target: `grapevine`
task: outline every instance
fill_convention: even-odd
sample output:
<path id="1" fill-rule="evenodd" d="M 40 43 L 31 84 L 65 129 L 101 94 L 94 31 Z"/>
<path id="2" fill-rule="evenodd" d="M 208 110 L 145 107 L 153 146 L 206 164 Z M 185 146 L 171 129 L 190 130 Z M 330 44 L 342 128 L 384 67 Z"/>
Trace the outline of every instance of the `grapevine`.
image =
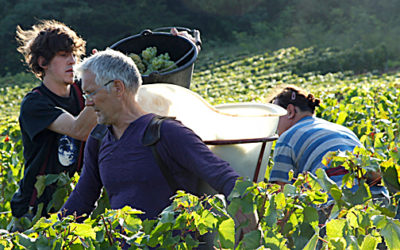
<path id="1" fill-rule="evenodd" d="M 128 243 L 132 249 L 162 248 L 167 249 L 194 249 L 201 246 L 204 234 L 210 232 L 215 235 L 212 245 L 220 249 L 318 249 L 317 245 L 324 249 L 398 249 L 400 241 L 400 182 L 399 121 L 400 72 L 380 75 L 369 73 L 358 75 L 345 71 L 334 73 L 309 72 L 302 75 L 297 74 L 316 58 L 322 61 L 323 57 L 309 49 L 287 48 L 275 52 L 207 64 L 196 71 L 193 76 L 191 90 L 199 94 L 212 104 L 231 102 L 267 102 L 269 93 L 282 84 L 296 84 L 309 90 L 324 101 L 316 111 L 316 116 L 329 121 L 345 125 L 357 134 L 365 148 L 349 152 L 329 154 L 324 163 L 330 162 L 331 166 L 343 166 L 350 171 L 342 185 L 334 184 L 323 171 L 298 176 L 294 183 L 283 187 L 265 182 L 238 181 L 227 202 L 222 195 L 197 197 L 180 191 L 174 196 L 171 204 L 157 218 L 143 221 L 137 216 L 143 212 L 127 207 L 112 211 L 107 205 L 107 194 L 98 201 L 98 210 L 82 222 L 74 216 L 60 217 L 52 213 L 49 218 L 22 219 L 21 224 L 27 230 L 19 232 L 9 232 L 14 222 L 10 209 L 10 201 L 23 174 L 23 156 L 21 136 L 18 124 L 18 108 L 24 95 L 37 83 L 23 75 L 13 77 L 11 81 L 0 78 L 4 85 L 0 89 L 0 106 L 2 110 L 0 117 L 0 249 L 125 249 Z M 390 204 L 381 203 L 370 196 L 370 184 L 365 178 L 369 171 L 382 172 L 382 181 L 376 184 L 386 186 L 390 192 Z M 233 221 L 233 216 L 239 209 L 245 213 L 256 213 L 258 218 L 256 229 L 239 237 L 246 222 L 240 224 Z M 359 183 L 357 193 L 353 194 L 346 191 L 345 184 Z M 61 204 L 66 196 L 57 196 L 52 204 Z M 140 68 L 138 58 L 142 61 L 141 52 L 132 58 Z M 330 201 L 333 206 L 325 206 L 329 197 L 334 198 Z M 168 58 L 165 53 L 154 57 Z M 42 187 L 47 182 L 40 178 Z M 151 67 L 158 67 L 155 60 Z M 153 49 L 145 53 L 155 53 Z"/>

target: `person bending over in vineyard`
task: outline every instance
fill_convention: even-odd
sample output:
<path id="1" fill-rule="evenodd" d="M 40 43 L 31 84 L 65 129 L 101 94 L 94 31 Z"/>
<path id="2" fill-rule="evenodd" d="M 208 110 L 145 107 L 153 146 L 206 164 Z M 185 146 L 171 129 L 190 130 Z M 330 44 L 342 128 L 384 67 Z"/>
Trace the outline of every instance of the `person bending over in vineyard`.
<path id="1" fill-rule="evenodd" d="M 27 31 L 18 26 L 16 36 L 20 45 L 18 50 L 23 56 L 31 71 L 41 80 L 41 84 L 30 92 L 23 98 L 20 110 L 19 121 L 24 149 L 23 154 L 25 159 L 24 176 L 19 183 L 19 188 L 11 200 L 12 215 L 17 218 L 24 217 L 32 218 L 42 208 L 41 215 L 45 216 L 50 212 L 57 212 L 61 207 L 55 207 L 51 201 L 53 195 L 57 189 L 57 184 L 52 184 L 46 187 L 42 194 L 34 187 L 38 176 L 42 175 L 66 173 L 71 176 L 80 169 L 83 161 L 84 142 L 92 129 L 96 124 L 96 117 L 92 106 L 85 107 L 80 84 L 74 82 L 73 66 L 85 52 L 85 41 L 72 30 L 64 24 L 53 20 L 43 20 Z M 16 222 L 14 230 L 21 230 Z M 43 203 L 43 207 L 38 205 Z"/>
<path id="2" fill-rule="evenodd" d="M 231 168 L 229 164 L 213 154 L 210 150 L 194 132 L 175 120 L 171 119 L 159 120 L 155 114 L 145 112 L 135 99 L 138 89 L 142 82 L 141 76 L 132 59 L 117 51 L 108 49 L 97 53 L 84 60 L 75 68 L 82 81 L 82 88 L 85 93 L 86 105 L 94 108 L 96 112 L 98 125 L 89 136 L 85 149 L 84 167 L 79 180 L 75 188 L 62 209 L 63 215 L 88 215 L 92 212 L 99 197 L 103 186 L 107 192 L 112 209 L 120 209 L 127 205 L 146 212 L 138 216 L 142 219 L 155 219 L 161 211 L 171 203 L 170 197 L 179 189 L 196 194 L 196 189 L 200 178 L 205 180 L 216 190 L 227 196 L 232 190 L 239 175 Z M 160 138 L 153 148 L 146 143 L 145 131 L 155 123 L 162 121 L 160 129 Z"/>
<path id="3" fill-rule="evenodd" d="M 356 147 L 362 147 L 361 143 L 355 134 L 349 128 L 314 117 L 315 108 L 321 103 L 319 99 L 314 98 L 314 96 L 295 86 L 288 86 L 272 99 L 271 102 L 280 106 L 287 110 L 287 115 L 280 117 L 277 130 L 279 137 L 276 143 L 273 155 L 274 165 L 271 172 L 269 181 L 277 183 L 282 185 L 289 182 L 289 172 L 293 170 L 295 178 L 299 173 L 309 172 L 314 173 L 319 168 L 326 169 L 327 175 L 340 186 L 344 175 L 348 171 L 343 168 L 345 167 L 329 168 L 323 165 L 322 160 L 326 153 L 334 151 L 351 151 Z M 370 187 L 373 197 L 387 200 L 388 191 L 382 186 L 375 185 Z M 380 177 L 375 174 L 375 178 Z"/>

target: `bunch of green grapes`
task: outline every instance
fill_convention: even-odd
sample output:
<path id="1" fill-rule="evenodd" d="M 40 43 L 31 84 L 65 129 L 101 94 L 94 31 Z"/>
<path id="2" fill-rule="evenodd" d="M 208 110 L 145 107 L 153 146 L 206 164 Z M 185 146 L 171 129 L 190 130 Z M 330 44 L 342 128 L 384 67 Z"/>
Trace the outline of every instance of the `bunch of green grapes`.
<path id="1" fill-rule="evenodd" d="M 157 53 L 157 48 L 155 47 L 150 47 L 146 48 L 146 49 L 142 51 L 141 56 L 142 54 L 142 59 L 145 61 L 149 62 L 154 58 L 156 57 Z"/>
<path id="2" fill-rule="evenodd" d="M 131 58 L 132 58 L 132 59 L 136 65 L 140 73 L 144 73 L 142 72 L 146 71 L 146 67 L 143 63 L 142 60 L 139 55 L 138 55 L 134 53 L 131 53 L 127 55 Z"/>
<path id="3" fill-rule="evenodd" d="M 149 47 L 147 48 L 141 52 L 141 58 L 138 54 L 132 53 L 131 53 L 127 56 L 131 57 L 137 66 L 139 70 L 142 75 L 147 75 L 155 71 L 161 71 L 167 69 L 168 71 L 177 68 L 177 67 L 174 62 L 170 59 L 170 57 L 168 53 L 161 54 L 157 56 L 157 48 L 155 47 Z"/>

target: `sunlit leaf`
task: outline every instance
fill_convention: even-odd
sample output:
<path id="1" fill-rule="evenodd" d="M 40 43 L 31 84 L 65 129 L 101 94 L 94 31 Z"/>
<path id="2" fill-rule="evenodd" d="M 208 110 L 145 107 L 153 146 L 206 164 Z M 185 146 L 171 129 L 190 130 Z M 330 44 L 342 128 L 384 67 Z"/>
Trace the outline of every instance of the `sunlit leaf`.
<path id="1" fill-rule="evenodd" d="M 312 250 L 316 249 L 316 248 L 318 241 L 319 237 L 318 235 L 318 231 L 308 242 L 302 249 L 305 250 Z"/>
<path id="2" fill-rule="evenodd" d="M 339 113 L 339 114 L 338 118 L 336 122 L 338 124 L 343 124 L 345 121 L 348 115 L 346 112 L 342 111 Z"/>
<path id="3" fill-rule="evenodd" d="M 228 218 L 221 223 L 218 228 L 219 238 L 221 242 L 222 247 L 225 248 L 232 249 L 234 245 L 235 239 L 235 225 L 233 219 L 229 218 Z"/>
<path id="4" fill-rule="evenodd" d="M 346 220 L 344 219 L 337 219 L 327 222 L 326 227 L 326 232 L 328 236 L 328 237 L 333 238 L 344 237 L 344 232 L 346 224 Z"/>
<path id="5" fill-rule="evenodd" d="M 370 235 L 367 235 L 364 239 L 361 246 L 361 250 L 373 250 L 377 249 L 377 246 L 380 241 L 375 237 Z"/>

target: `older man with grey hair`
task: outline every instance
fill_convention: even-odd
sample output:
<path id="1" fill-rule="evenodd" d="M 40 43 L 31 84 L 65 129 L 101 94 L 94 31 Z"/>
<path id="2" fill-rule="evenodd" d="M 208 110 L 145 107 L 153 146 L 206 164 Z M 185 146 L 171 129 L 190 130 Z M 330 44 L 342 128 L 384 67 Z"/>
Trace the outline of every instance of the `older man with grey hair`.
<path id="1" fill-rule="evenodd" d="M 107 125 L 102 140 L 95 139 L 93 135 L 89 136 L 85 149 L 84 167 L 78 183 L 63 208 L 65 214 L 90 214 L 94 207 L 103 185 L 107 191 L 112 209 L 119 209 L 127 205 L 146 212 L 139 216 L 143 219 L 156 217 L 166 207 L 171 203 L 170 198 L 176 191 L 170 184 L 156 160 L 151 147 L 143 145 L 142 140 L 146 129 L 154 118 L 155 114 L 145 112 L 135 99 L 137 91 L 142 82 L 138 69 L 130 58 L 119 52 L 109 49 L 97 53 L 87 58 L 74 69 L 82 80 L 82 86 L 87 106 L 92 106 L 96 112 L 98 124 Z M 171 119 L 165 119 L 162 124 L 160 130 L 161 137 L 155 148 L 178 188 L 196 194 L 196 190 L 199 180 L 203 179 L 216 190 L 227 196 L 232 190 L 239 175 L 230 167 L 228 163 L 213 154 L 197 135 L 179 122 Z"/>

